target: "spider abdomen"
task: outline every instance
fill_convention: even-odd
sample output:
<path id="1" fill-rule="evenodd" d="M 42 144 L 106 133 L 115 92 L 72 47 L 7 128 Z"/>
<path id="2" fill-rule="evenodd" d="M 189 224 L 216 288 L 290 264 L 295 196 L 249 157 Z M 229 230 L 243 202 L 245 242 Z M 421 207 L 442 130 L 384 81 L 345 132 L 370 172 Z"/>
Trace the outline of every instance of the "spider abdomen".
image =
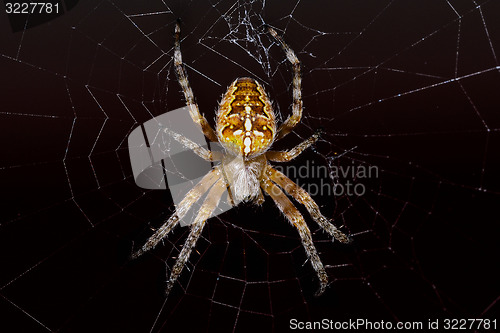
<path id="1" fill-rule="evenodd" d="M 274 140 L 276 129 L 275 117 L 270 100 L 262 86 L 256 80 L 249 78 L 238 78 L 229 86 L 221 101 L 217 116 L 217 124 L 216 131 L 220 141 L 228 149 L 234 153 L 239 154 L 247 158 L 251 156 L 256 156 L 263 153 L 270 147 Z"/>

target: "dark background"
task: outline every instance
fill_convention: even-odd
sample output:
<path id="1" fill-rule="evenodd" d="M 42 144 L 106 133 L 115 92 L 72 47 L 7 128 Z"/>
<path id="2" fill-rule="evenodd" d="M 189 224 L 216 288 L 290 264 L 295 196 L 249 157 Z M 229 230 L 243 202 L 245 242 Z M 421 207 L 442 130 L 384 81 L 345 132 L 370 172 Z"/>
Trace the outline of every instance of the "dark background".
<path id="1" fill-rule="evenodd" d="M 0 222 L 0 332 L 154 332 L 181 329 L 208 331 L 287 331 L 289 319 L 339 321 L 362 318 L 390 321 L 441 318 L 498 318 L 499 281 L 500 125 L 500 22 L 499 1 L 355 1 L 250 2 L 181 1 L 115 2 L 99 0 L 67 5 L 67 11 L 55 19 L 0 16 L 1 109 L 0 116 L 2 147 L 0 158 L 1 203 Z M 184 105 L 171 61 L 175 20 L 182 19 L 184 60 L 200 108 L 212 121 L 219 98 L 235 77 L 252 76 L 262 81 L 282 118 L 291 112 L 291 71 L 281 51 L 263 30 L 262 22 L 276 27 L 295 51 L 303 64 L 304 118 L 296 132 L 277 144 L 280 149 L 293 146 L 322 126 L 327 131 L 322 142 L 292 163 L 298 167 L 309 161 L 321 166 L 372 165 L 379 167 L 379 178 L 364 181 L 368 191 L 363 197 L 314 196 L 325 214 L 353 235 L 354 242 L 347 246 L 334 243 L 307 218 L 332 283 L 322 298 L 313 297 L 318 283 L 297 236 L 268 198 L 262 207 L 243 205 L 209 221 L 176 287 L 165 302 L 164 295 L 166 264 L 171 267 L 186 236 L 186 229 L 177 228 L 160 247 L 132 263 L 127 257 L 174 211 L 167 191 L 144 191 L 135 185 L 129 162 L 127 136 L 135 127 L 155 116 Z"/>

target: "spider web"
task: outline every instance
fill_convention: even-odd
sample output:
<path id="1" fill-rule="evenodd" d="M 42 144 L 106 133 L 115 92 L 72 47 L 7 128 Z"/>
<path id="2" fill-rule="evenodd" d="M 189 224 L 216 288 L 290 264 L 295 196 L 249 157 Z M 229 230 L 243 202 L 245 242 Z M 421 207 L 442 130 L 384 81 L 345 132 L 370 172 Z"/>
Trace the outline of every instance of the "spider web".
<path id="1" fill-rule="evenodd" d="M 43 24 L 28 14 L 17 33 L 12 21 L 1 19 L 2 106 L 0 116 L 4 143 L 0 171 L 2 183 L 0 304 L 2 332 L 161 332 L 179 329 L 227 332 L 288 330 L 290 319 L 341 321 L 362 318 L 390 321 L 412 320 L 425 322 L 433 318 L 497 318 L 499 313 L 498 206 L 500 199 L 499 155 L 500 5 L 499 1 L 313 1 L 264 1 L 120 2 L 97 0 L 68 5 L 64 14 Z M 354 237 L 351 245 L 334 244 L 303 211 L 332 284 L 320 299 L 313 296 L 319 282 L 294 231 L 268 197 L 262 208 L 244 204 L 210 220 L 168 300 L 163 297 L 166 276 L 186 237 L 188 228 L 177 228 L 157 249 L 132 262 L 129 257 L 174 210 L 168 191 L 143 190 L 134 184 L 126 139 L 133 129 L 151 118 L 184 105 L 172 63 L 173 31 L 176 20 L 182 18 L 182 54 L 200 108 L 212 124 L 219 98 L 235 77 L 252 76 L 264 84 L 282 121 L 291 112 L 291 71 L 285 56 L 265 31 L 265 23 L 276 28 L 302 61 L 304 106 L 303 120 L 294 132 L 275 145 L 280 149 L 291 148 L 321 127 L 326 131 L 318 145 L 289 164 L 327 167 L 331 177 L 291 178 L 302 186 L 343 184 L 332 170 L 362 165 L 378 167 L 377 177 L 350 180 L 363 184 L 367 192 L 362 195 L 313 194 L 323 213 Z"/>

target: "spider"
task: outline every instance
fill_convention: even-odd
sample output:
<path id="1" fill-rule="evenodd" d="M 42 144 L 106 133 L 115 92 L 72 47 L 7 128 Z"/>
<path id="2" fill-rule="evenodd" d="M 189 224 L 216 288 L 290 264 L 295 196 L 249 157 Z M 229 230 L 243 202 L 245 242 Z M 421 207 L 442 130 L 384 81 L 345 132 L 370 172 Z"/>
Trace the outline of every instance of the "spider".
<path id="1" fill-rule="evenodd" d="M 261 84 L 252 78 L 238 78 L 229 86 L 220 103 L 217 113 L 215 132 L 200 111 L 195 101 L 182 60 L 180 45 L 180 24 L 177 22 L 175 29 L 174 64 L 179 83 L 182 89 L 192 119 L 210 141 L 220 143 L 224 148 L 224 152 L 217 152 L 206 149 L 179 134 L 166 130 L 169 135 L 207 161 L 217 161 L 221 163 L 212 168 L 186 195 L 176 208 L 175 212 L 147 241 L 132 257 L 135 258 L 152 249 L 176 226 L 193 204 L 209 192 L 190 227 L 190 232 L 168 278 L 166 289 L 167 296 L 181 273 L 208 219 L 217 206 L 221 197 L 226 190 L 234 203 L 251 202 L 261 206 L 264 200 L 263 192 L 271 197 L 279 209 L 297 230 L 308 258 L 317 274 L 320 285 L 316 295 L 322 295 L 328 285 L 328 275 L 313 243 L 311 233 L 302 215 L 283 191 L 305 207 L 318 225 L 335 239 L 348 244 L 349 238 L 321 214 L 319 207 L 309 194 L 282 173 L 271 166 L 269 162 L 287 162 L 293 159 L 319 139 L 321 132 L 317 132 L 309 138 L 288 151 L 269 151 L 271 145 L 291 132 L 301 119 L 302 113 L 300 62 L 293 51 L 272 27 L 268 27 L 268 31 L 281 47 L 293 69 L 293 99 L 292 114 L 278 128 L 272 105 L 269 98 Z"/>

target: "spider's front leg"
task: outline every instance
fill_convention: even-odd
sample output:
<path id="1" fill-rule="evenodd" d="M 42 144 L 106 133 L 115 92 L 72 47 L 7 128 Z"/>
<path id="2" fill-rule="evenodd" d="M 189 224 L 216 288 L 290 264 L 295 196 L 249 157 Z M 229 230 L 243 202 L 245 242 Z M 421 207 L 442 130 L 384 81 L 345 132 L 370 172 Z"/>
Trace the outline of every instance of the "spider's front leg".
<path id="1" fill-rule="evenodd" d="M 311 216 L 321 228 L 329 233 L 335 239 L 343 243 L 348 243 L 351 241 L 349 237 L 332 224 L 324 215 L 322 215 L 318 205 L 306 190 L 299 186 L 281 172 L 269 166 L 267 167 L 270 179 L 282 188 L 298 202 L 305 206 Z"/>
<path id="2" fill-rule="evenodd" d="M 191 227 L 190 233 L 184 244 L 176 262 L 173 267 L 167 283 L 166 292 L 167 297 L 170 292 L 177 279 L 181 273 L 197 241 L 201 234 L 206 221 L 210 216 L 217 206 L 226 188 L 226 185 L 223 179 L 219 179 L 210 190 Z"/>
<path id="3" fill-rule="evenodd" d="M 168 234 L 186 214 L 193 204 L 199 200 L 201 196 L 207 192 L 210 188 L 220 177 L 220 171 L 217 167 L 213 169 L 206 175 L 190 190 L 179 204 L 175 212 L 147 241 L 139 250 L 132 255 L 132 259 L 136 258 L 155 247 L 162 239 L 168 235 Z"/>
<path id="4" fill-rule="evenodd" d="M 326 231 L 333 237 L 343 243 L 349 243 L 350 241 L 349 237 L 347 236 L 334 226 L 326 217 L 321 214 L 319 207 L 307 191 L 296 184 L 285 175 L 279 171 L 268 165 L 268 170 L 270 179 L 282 188 L 296 200 L 305 206 L 313 219 L 317 222 L 320 227 Z M 295 147 L 288 151 L 269 151 L 265 154 L 268 160 L 276 162 L 287 162 L 295 158 L 306 149 L 315 143 L 320 137 L 323 132 L 322 130 L 318 130 L 315 134 Z"/>
<path id="5" fill-rule="evenodd" d="M 307 256 L 310 260 L 313 267 L 316 272 L 320 282 L 320 287 L 315 295 L 319 296 L 324 293 L 328 284 L 328 277 L 324 267 L 313 243 L 311 233 L 303 217 L 297 209 L 280 188 L 273 183 L 268 177 L 262 180 L 261 186 L 265 192 L 269 194 L 280 210 L 286 217 L 289 221 L 298 231 L 301 238 L 302 244 L 306 252 Z"/>

